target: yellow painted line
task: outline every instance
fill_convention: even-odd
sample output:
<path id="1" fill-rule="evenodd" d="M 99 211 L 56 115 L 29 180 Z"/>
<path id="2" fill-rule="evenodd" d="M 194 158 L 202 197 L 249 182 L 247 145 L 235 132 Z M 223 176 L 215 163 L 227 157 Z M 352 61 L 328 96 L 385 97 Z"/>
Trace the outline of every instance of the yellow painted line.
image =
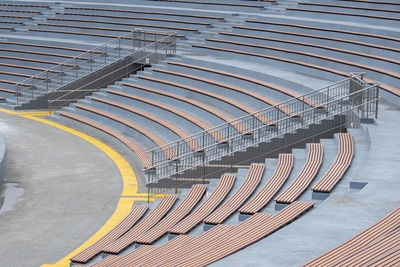
<path id="1" fill-rule="evenodd" d="M 146 193 L 137 193 L 138 188 L 135 174 L 127 161 L 123 157 L 110 147 L 96 139 L 81 132 L 57 123 L 33 116 L 34 112 L 29 115 L 4 109 L 0 109 L 1 112 L 16 115 L 52 126 L 69 133 L 81 138 L 85 140 L 98 148 L 111 158 L 117 166 L 121 174 L 123 182 L 123 190 L 117 206 L 113 214 L 108 220 L 93 236 L 72 252 L 54 264 L 43 264 L 42 267 L 48 267 L 52 266 L 57 267 L 69 267 L 70 263 L 69 258 L 70 258 L 97 241 L 117 225 L 130 211 L 135 201 L 147 201 L 148 199 Z M 155 196 L 160 197 L 164 196 L 164 194 L 158 194 L 151 197 L 150 201 L 155 201 Z"/>
<path id="2" fill-rule="evenodd" d="M 52 115 L 55 113 L 52 111 L 35 111 L 33 112 L 17 112 L 18 115 L 33 115 L 37 116 L 42 115 Z"/>

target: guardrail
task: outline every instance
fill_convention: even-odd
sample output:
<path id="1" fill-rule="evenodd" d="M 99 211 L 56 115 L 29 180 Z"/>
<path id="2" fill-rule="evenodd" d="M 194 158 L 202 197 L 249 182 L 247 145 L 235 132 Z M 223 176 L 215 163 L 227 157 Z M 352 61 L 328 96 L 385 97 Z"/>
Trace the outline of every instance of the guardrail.
<path id="1" fill-rule="evenodd" d="M 106 43 L 74 57 L 34 76 L 26 79 L 15 85 L 15 89 L 16 104 L 18 105 L 22 99 L 33 99 L 38 95 L 56 90 L 91 73 L 104 67 L 109 64 L 117 61 L 129 56 L 136 55 L 145 55 L 149 52 L 154 54 L 163 53 L 167 55 L 176 53 L 176 33 L 171 33 L 151 31 L 136 29 L 131 32 L 116 38 Z"/>
<path id="2" fill-rule="evenodd" d="M 231 155 L 238 151 L 243 151 L 248 148 L 281 136 L 288 133 L 293 133 L 300 129 L 333 117 L 337 115 L 348 115 L 350 111 L 354 116 L 349 116 L 347 123 L 355 122 L 359 119 L 368 119 L 372 116 L 377 116 L 379 93 L 379 83 L 371 84 L 363 82 L 363 73 L 351 73 L 349 78 L 276 105 L 242 117 L 188 137 L 148 151 L 153 163 L 152 167 L 144 170 L 146 177 L 146 183 L 155 183 L 161 179 L 170 178 L 187 170 L 202 166 L 211 161 L 217 160 L 227 155 Z M 218 140 L 211 133 L 217 133 L 224 138 Z M 285 114 L 282 110 L 290 111 Z M 192 148 L 196 147 L 195 152 Z"/>

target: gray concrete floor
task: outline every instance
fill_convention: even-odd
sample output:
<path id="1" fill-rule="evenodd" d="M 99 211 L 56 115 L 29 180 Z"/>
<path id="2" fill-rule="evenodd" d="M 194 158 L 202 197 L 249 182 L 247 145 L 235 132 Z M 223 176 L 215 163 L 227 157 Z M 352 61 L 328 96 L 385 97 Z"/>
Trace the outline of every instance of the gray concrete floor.
<path id="1" fill-rule="evenodd" d="M 116 207 L 122 188 L 122 181 L 119 171 L 111 159 L 97 148 L 82 139 L 53 127 L 28 119 L 0 112 L 0 134 L 4 136 L 7 144 L 7 169 L 4 183 L 1 187 L 1 194 L 4 205 L 0 212 L 0 266 L 39 266 L 43 264 L 56 262 L 78 247 L 96 232 L 109 218 Z"/>

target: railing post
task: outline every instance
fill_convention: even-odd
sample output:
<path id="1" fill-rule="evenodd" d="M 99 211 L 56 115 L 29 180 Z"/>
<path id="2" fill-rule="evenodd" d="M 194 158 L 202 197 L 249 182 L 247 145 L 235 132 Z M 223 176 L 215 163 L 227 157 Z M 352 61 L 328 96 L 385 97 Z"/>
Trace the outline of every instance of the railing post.
<path id="1" fill-rule="evenodd" d="M 122 58 L 121 57 L 121 47 L 120 42 L 121 38 L 118 38 L 118 59 Z"/>
<path id="2" fill-rule="evenodd" d="M 49 88 L 49 71 L 46 71 L 46 92 L 48 92 Z"/>
<path id="3" fill-rule="evenodd" d="M 107 52 L 106 45 L 104 45 L 104 63 L 106 66 L 107 62 Z"/>
<path id="4" fill-rule="evenodd" d="M 93 52 L 91 49 L 90 54 L 90 72 L 94 71 L 93 70 Z"/>
<path id="5" fill-rule="evenodd" d="M 76 56 L 75 61 L 75 70 L 76 78 L 78 78 L 78 59 Z"/>

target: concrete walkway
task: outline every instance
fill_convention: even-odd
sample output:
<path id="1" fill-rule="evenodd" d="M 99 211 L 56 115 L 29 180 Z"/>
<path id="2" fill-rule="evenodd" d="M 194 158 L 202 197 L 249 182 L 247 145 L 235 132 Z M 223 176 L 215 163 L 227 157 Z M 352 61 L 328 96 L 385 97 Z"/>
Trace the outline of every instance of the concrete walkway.
<path id="1" fill-rule="evenodd" d="M 0 112 L 0 134 L 5 137 L 7 145 L 7 171 L 1 191 L 3 206 L 0 210 L 0 266 L 39 266 L 43 264 L 56 262 L 78 247 L 95 233 L 107 220 L 112 214 L 117 205 L 122 189 L 122 181 L 119 171 L 111 159 L 97 148 L 82 139 L 53 127 L 25 118 Z"/>

